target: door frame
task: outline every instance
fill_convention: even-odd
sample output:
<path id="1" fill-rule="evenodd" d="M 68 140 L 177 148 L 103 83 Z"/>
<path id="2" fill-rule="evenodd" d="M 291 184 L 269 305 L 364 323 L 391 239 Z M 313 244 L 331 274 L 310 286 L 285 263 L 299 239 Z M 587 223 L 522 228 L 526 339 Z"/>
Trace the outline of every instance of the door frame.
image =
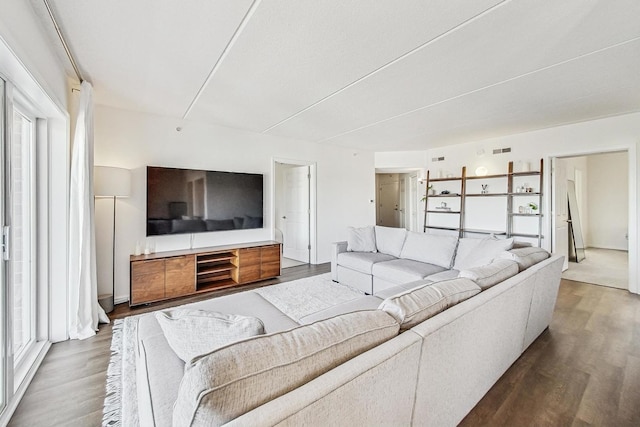
<path id="1" fill-rule="evenodd" d="M 627 152 L 628 162 L 628 226 L 628 260 L 629 266 L 628 270 L 629 290 L 631 293 L 640 294 L 640 284 L 637 282 L 640 276 L 638 260 L 638 255 L 640 251 L 638 237 L 638 206 L 639 196 L 638 192 L 640 189 L 638 185 L 638 165 L 639 161 L 638 157 L 637 143 L 633 144 L 587 150 L 582 151 L 560 152 L 549 155 L 548 158 L 549 164 L 554 164 L 552 159 L 561 158 L 567 158 L 619 152 Z M 549 249 L 553 247 L 552 244 L 555 238 L 554 233 L 554 223 L 553 221 L 554 213 L 551 209 L 551 199 L 556 191 L 555 175 L 552 168 L 548 168 L 548 172 L 545 173 L 547 185 L 547 206 L 549 206 L 549 212 L 548 219 L 545 226 L 547 235 L 551 236 Z"/>
<path id="2" fill-rule="evenodd" d="M 310 248 L 309 259 L 309 264 L 317 264 L 317 171 L 317 162 L 305 160 L 276 157 L 272 157 L 271 174 L 272 175 L 271 186 L 272 201 L 271 206 L 271 216 L 273 219 L 271 230 L 271 239 L 276 240 L 276 195 L 278 191 L 282 191 L 278 184 L 276 177 L 276 163 L 287 164 L 297 166 L 309 166 L 310 179 L 309 183 L 310 187 L 309 196 L 310 211 L 309 216 L 309 244 Z"/>

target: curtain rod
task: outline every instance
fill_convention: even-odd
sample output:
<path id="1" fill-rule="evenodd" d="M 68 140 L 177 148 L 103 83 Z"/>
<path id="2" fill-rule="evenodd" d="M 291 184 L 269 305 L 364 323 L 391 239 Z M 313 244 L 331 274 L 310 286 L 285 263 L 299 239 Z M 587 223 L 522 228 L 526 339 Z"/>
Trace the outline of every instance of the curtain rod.
<path id="1" fill-rule="evenodd" d="M 58 24 L 48 1 L 49 0 L 43 0 L 44 3 L 52 22 L 56 31 L 65 51 L 78 78 L 80 82 L 83 82 L 84 80 L 75 60 L 73 56 Z"/>

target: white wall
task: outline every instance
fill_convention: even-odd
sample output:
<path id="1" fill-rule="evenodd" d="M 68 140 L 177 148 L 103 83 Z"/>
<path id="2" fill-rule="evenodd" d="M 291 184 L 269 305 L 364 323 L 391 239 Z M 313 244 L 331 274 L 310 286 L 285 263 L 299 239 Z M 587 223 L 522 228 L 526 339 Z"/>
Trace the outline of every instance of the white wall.
<path id="1" fill-rule="evenodd" d="M 628 242 L 626 238 L 628 231 L 628 186 L 628 156 L 626 152 L 587 156 L 588 170 L 589 168 L 588 183 L 589 201 L 588 205 L 589 213 L 588 223 L 589 237 L 586 241 L 589 247 L 623 250 L 628 250 Z"/>
<path id="2" fill-rule="evenodd" d="M 549 161 L 552 156 L 565 157 L 613 151 L 629 150 L 629 216 L 632 220 L 629 224 L 630 291 L 638 293 L 638 277 L 640 273 L 638 263 L 639 242 L 637 236 L 640 220 L 637 214 L 640 210 L 640 188 L 637 184 L 637 171 L 640 164 L 638 153 L 640 142 L 640 112 L 608 118 L 528 132 L 519 134 L 427 150 L 422 157 L 427 159 L 426 164 L 421 164 L 421 157 L 413 153 L 376 153 L 375 168 L 410 168 L 421 167 L 436 170 L 440 169 L 458 171 L 465 164 L 470 172 L 482 165 L 488 168 L 489 174 L 506 172 L 508 160 L 522 160 L 530 162 L 534 168 L 540 158 L 544 158 L 547 165 L 545 176 L 545 195 L 543 207 L 545 236 L 549 236 L 550 228 L 550 184 Z M 513 152 L 496 155 L 491 154 L 493 149 L 511 147 Z M 445 161 L 431 164 L 431 158 L 445 155 Z M 545 239 L 544 247 L 550 248 L 549 239 Z M 481 156 L 477 154 L 482 150 L 486 153 Z"/>
<path id="3" fill-rule="evenodd" d="M 39 258 L 40 279 L 47 282 L 49 301 L 49 338 L 52 342 L 67 339 L 67 308 L 68 288 L 67 271 L 68 177 L 69 161 L 69 130 L 67 77 L 62 66 L 31 7 L 30 2 L 22 0 L 3 0 L 0 15 L 0 75 L 15 84 L 41 112 L 40 117 L 47 119 L 48 134 L 39 161 L 39 211 L 41 216 L 39 242 L 40 247 Z M 41 172 L 46 172 L 46 177 L 41 176 Z"/>
<path id="4" fill-rule="evenodd" d="M 0 19 L 0 38 L 4 39 L 25 67 L 38 83 L 62 109 L 66 110 L 68 94 L 67 85 L 67 76 L 46 35 L 39 20 L 35 15 L 29 1 L 21 0 L 2 0 Z"/>
<path id="5" fill-rule="evenodd" d="M 319 263 L 330 261 L 330 242 L 346 239 L 346 227 L 355 224 L 373 224 L 375 220 L 375 205 L 369 201 L 375 199 L 375 174 L 373 153 L 348 150 L 336 147 L 276 137 L 217 126 L 196 123 L 102 106 L 97 106 L 95 114 L 95 164 L 122 167 L 133 170 L 131 198 L 117 200 L 116 288 L 115 297 L 118 302 L 128 299 L 129 287 L 129 256 L 133 251 L 137 241 L 145 241 L 146 190 L 145 183 L 146 165 L 152 165 L 201 169 L 261 173 L 265 175 L 265 228 L 261 230 L 240 230 L 194 234 L 193 248 L 272 239 L 272 162 L 274 158 L 317 162 L 317 250 Z M 99 280 L 100 286 L 111 286 L 110 260 L 111 241 L 110 234 L 112 205 L 110 200 L 99 200 L 96 205 L 98 234 Z M 150 237 L 157 251 L 190 248 L 190 235 Z M 101 230 L 109 229 L 106 239 Z M 177 125 L 183 128 L 181 132 L 176 131 Z"/>

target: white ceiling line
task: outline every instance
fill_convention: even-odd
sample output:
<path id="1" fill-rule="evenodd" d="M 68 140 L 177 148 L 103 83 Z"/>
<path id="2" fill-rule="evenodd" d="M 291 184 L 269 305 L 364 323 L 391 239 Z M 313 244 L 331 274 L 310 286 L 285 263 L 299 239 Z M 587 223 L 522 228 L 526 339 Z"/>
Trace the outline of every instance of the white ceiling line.
<path id="1" fill-rule="evenodd" d="M 372 71 L 357 79 L 345 86 L 322 98 L 290 116 L 262 131 L 262 133 L 268 132 L 275 128 L 300 115 L 318 105 L 366 79 L 391 66 L 422 49 L 428 46 L 451 33 L 465 26 L 489 13 L 495 9 L 512 0 L 502 0 L 502 1 L 479 13 L 433 38 Z"/>
<path id="2" fill-rule="evenodd" d="M 197 102 L 217 71 L 233 45 L 234 45 L 239 36 L 248 23 L 251 17 L 261 2 L 261 0 L 254 0 L 245 15 L 227 44 L 202 85 L 189 105 L 182 117 L 183 121 L 188 115 L 194 107 Z"/>
<path id="3" fill-rule="evenodd" d="M 327 138 L 316 141 L 317 142 L 326 142 L 339 137 L 386 122 L 423 110 L 428 109 L 453 100 L 500 85 L 540 72 L 593 55 L 614 48 L 640 40 L 640 37 L 634 37 L 634 38 L 584 54 L 547 66 L 501 81 L 476 89 L 418 108 L 359 127 L 332 136 Z"/>

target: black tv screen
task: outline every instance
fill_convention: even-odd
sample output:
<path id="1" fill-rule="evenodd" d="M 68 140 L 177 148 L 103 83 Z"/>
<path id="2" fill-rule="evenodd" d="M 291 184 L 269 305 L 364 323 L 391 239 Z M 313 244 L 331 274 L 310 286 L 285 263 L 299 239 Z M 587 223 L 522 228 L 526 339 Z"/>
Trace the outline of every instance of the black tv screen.
<path id="1" fill-rule="evenodd" d="M 263 174 L 258 174 L 184 169 L 147 166 L 147 236 L 204 232 L 243 229 L 263 228 Z"/>

